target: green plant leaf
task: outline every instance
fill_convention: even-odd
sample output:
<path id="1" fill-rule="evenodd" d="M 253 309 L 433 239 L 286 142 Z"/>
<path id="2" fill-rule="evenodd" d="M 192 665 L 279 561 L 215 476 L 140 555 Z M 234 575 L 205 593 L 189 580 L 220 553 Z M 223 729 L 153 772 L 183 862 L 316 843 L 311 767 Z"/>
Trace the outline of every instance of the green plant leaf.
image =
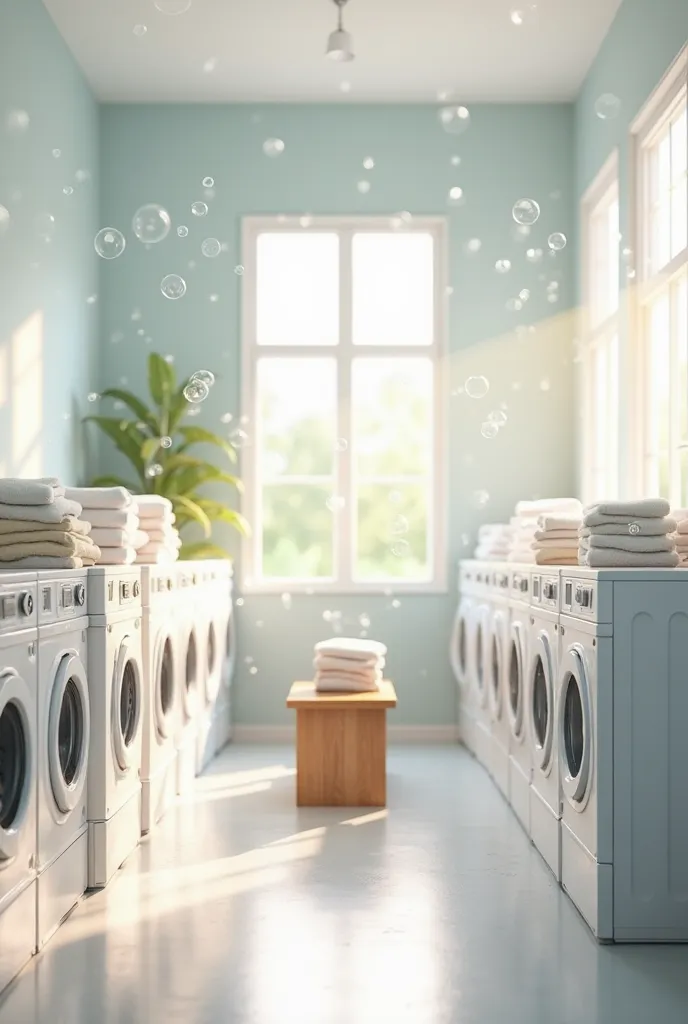
<path id="1" fill-rule="evenodd" d="M 180 518 L 180 526 L 183 520 L 196 522 L 203 528 L 205 537 L 209 537 L 211 532 L 211 522 L 209 518 L 202 508 L 193 500 L 183 495 L 176 495 L 172 497 L 175 514 Z"/>
<path id="2" fill-rule="evenodd" d="M 168 414 L 173 396 L 176 389 L 176 376 L 173 368 L 159 353 L 150 353 L 148 361 L 148 378 L 149 388 L 152 398 L 159 407 L 163 415 Z M 160 424 L 161 429 L 165 424 Z"/>
<path id="3" fill-rule="evenodd" d="M 144 463 L 140 453 L 144 437 L 136 427 L 134 422 L 115 418 L 96 416 L 90 416 L 85 418 L 84 422 L 95 422 L 105 434 L 112 440 L 116 447 L 133 465 L 142 481 L 144 481 Z"/>
<path id="4" fill-rule="evenodd" d="M 211 482 L 216 483 L 225 483 L 241 491 L 243 486 L 237 477 L 222 471 L 210 464 L 202 464 L 204 465 L 183 469 L 176 474 L 171 482 L 178 494 L 183 494 L 196 489 L 203 484 Z"/>
<path id="5" fill-rule="evenodd" d="M 211 521 L 215 521 L 227 523 L 237 529 L 243 536 L 247 537 L 251 536 L 251 531 L 250 526 L 246 519 L 237 511 L 214 499 L 200 497 L 195 499 L 197 503 L 205 512 Z"/>
<path id="6" fill-rule="evenodd" d="M 219 546 L 209 541 L 201 541 L 201 542 L 185 544 L 182 547 L 180 553 L 181 558 L 188 560 L 194 559 L 215 558 L 227 559 L 231 557 L 228 552 Z"/>
<path id="7" fill-rule="evenodd" d="M 136 484 L 114 475 L 105 475 L 94 478 L 91 482 L 89 486 L 96 487 L 113 487 L 118 486 L 123 487 L 133 493 L 140 493 L 140 482 Z"/>
<path id="8" fill-rule="evenodd" d="M 198 443 L 206 443 L 214 445 L 223 449 L 226 453 L 232 462 L 237 462 L 237 457 L 236 452 L 231 443 L 220 436 L 202 427 L 196 426 L 188 426 L 179 428 L 179 432 L 185 440 L 178 446 L 177 451 L 182 452 L 192 445 Z"/>
<path id="9" fill-rule="evenodd" d="M 156 420 L 152 411 L 148 409 L 145 403 L 136 396 L 127 391 L 119 389 L 106 389 L 101 394 L 101 398 L 112 398 L 121 401 L 126 404 L 138 419 L 146 424 L 146 426 L 154 432 L 157 430 Z"/>
<path id="10" fill-rule="evenodd" d="M 188 382 L 184 382 L 173 396 L 171 400 L 168 419 L 168 433 L 176 431 L 188 408 L 189 404 L 183 393 L 185 387 Z"/>
<path id="11" fill-rule="evenodd" d="M 141 447 L 141 456 L 144 462 L 149 462 L 157 453 L 161 446 L 159 437 L 149 438 L 145 440 Z"/>

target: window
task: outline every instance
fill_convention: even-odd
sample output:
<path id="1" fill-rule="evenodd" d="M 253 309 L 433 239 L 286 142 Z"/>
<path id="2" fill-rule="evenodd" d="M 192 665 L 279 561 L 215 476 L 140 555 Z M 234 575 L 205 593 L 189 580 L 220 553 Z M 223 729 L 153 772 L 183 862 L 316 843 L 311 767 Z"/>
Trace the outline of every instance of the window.
<path id="1" fill-rule="evenodd" d="M 584 431 L 583 489 L 586 502 L 619 497 L 619 235 L 618 161 L 616 152 L 603 168 L 584 198 L 582 211 L 583 233 L 583 336 L 582 359 Z"/>
<path id="2" fill-rule="evenodd" d="M 684 51 L 634 125 L 636 169 L 637 250 L 639 254 L 636 321 L 636 357 L 639 370 L 640 411 L 638 439 L 638 474 L 643 493 L 667 497 L 676 508 L 688 506 L 688 113 L 686 84 L 688 49 Z"/>
<path id="3" fill-rule="evenodd" d="M 242 564 L 245 588 L 279 592 L 311 589 L 351 592 L 387 589 L 425 591 L 444 588 L 443 405 L 439 388 L 444 326 L 444 221 L 440 218 L 420 218 L 398 227 L 398 220 L 311 218 L 307 221 L 283 218 L 248 218 L 244 220 L 243 365 L 243 409 L 251 442 L 244 454 L 244 509 L 255 530 L 245 549 Z"/>

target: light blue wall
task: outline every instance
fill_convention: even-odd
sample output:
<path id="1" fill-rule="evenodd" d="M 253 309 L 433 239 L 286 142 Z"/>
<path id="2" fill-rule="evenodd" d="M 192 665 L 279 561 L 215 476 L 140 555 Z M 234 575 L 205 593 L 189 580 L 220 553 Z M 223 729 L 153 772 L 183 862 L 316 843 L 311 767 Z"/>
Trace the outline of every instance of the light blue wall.
<path id="1" fill-rule="evenodd" d="M 455 692 L 447 662 L 447 641 L 454 608 L 455 560 L 469 551 L 461 535 L 473 537 L 478 522 L 508 516 L 518 497 L 570 493 L 573 486 L 571 319 L 575 195 L 572 106 L 475 107 L 471 129 L 457 140 L 441 131 L 434 108 L 422 106 L 112 106 L 101 110 L 102 220 L 126 233 L 128 245 L 123 257 L 101 265 L 103 387 L 126 377 L 131 388 L 145 394 L 144 364 L 150 348 L 172 355 L 181 375 L 202 367 L 217 373 L 217 383 L 196 422 L 218 430 L 222 412 L 238 412 L 240 380 L 240 281 L 232 271 L 240 259 L 240 227 L 242 215 L 290 213 L 337 214 L 447 213 L 450 225 L 450 352 L 444 372 L 450 412 L 450 524 L 448 557 L 452 594 L 402 599 L 397 609 L 385 598 L 300 597 L 287 612 L 277 598 L 248 597 L 239 612 L 241 662 L 236 691 L 236 717 L 243 723 L 279 723 L 289 721 L 283 698 L 292 679 L 309 675 L 312 644 L 330 633 L 321 615 L 327 608 L 343 610 L 350 630 L 364 611 L 372 618 L 371 634 L 390 645 L 389 667 L 401 695 L 395 722 L 436 724 L 453 721 Z M 158 202 L 168 209 L 175 225 L 188 224 L 189 236 L 181 240 L 173 230 L 165 241 L 147 250 L 131 235 L 131 215 L 144 202 Z M 528 241 L 513 240 L 512 203 L 523 195 L 541 201 L 542 217 Z M 547 248 L 547 235 L 559 229 L 572 239 L 562 256 L 532 267 L 524 258 L 527 246 Z M 483 402 L 451 394 L 473 373 L 486 374 L 492 385 Z M 184 275 L 189 289 L 182 301 L 170 302 L 160 294 L 159 281 L 170 271 Z M 496 441 L 482 438 L 480 422 L 504 401 L 509 419 Z M 191 216 L 190 203 L 203 197 L 201 181 L 207 174 L 215 178 L 215 197 L 204 221 Z M 203 259 L 199 246 L 205 236 L 218 236 L 230 250 L 217 260 Z M 287 151 L 277 160 L 266 159 L 260 146 L 270 135 L 284 139 Z M 508 313 L 504 303 L 526 286 L 533 296 L 521 314 Z M 454 183 L 465 188 L 466 206 L 449 210 L 445 196 Z M 561 276 L 560 303 L 551 306 L 546 299 L 546 284 L 555 272 Z M 501 278 L 493 268 L 497 258 L 512 259 L 512 272 Z M 467 256 L 464 243 L 476 236 L 484 243 L 478 255 Z M 357 191 L 356 182 L 367 175 L 373 184 L 367 197 Z M 513 333 L 517 324 L 539 326 L 519 340 Z M 365 176 L 361 164 L 368 154 L 376 160 L 375 170 Z M 489 504 L 480 509 L 474 496 L 479 489 L 489 493 Z M 259 674 L 251 677 L 242 659 L 253 656 Z M 458 169 L 449 164 L 452 153 L 462 156 Z M 132 311 L 141 310 L 141 320 L 131 321 Z"/>
<path id="2" fill-rule="evenodd" d="M 0 228 L 0 475 L 57 475 L 69 482 L 83 476 L 85 457 L 79 417 L 95 374 L 97 304 L 89 305 L 86 300 L 97 293 L 97 262 L 92 243 L 97 221 L 97 163 L 98 109 L 78 69 L 40 0 L 0 0 L 0 202 L 11 214 L 5 231 Z M 18 110 L 30 117 L 26 130 L 17 129 Z M 76 172 L 87 172 L 89 180 L 78 183 Z M 48 215 L 54 218 L 54 228 L 46 229 Z M 72 195 L 64 195 L 63 188 L 73 188 Z M 56 159 L 51 151 L 60 149 L 61 155 Z M 52 234 L 49 243 L 40 236 Z"/>

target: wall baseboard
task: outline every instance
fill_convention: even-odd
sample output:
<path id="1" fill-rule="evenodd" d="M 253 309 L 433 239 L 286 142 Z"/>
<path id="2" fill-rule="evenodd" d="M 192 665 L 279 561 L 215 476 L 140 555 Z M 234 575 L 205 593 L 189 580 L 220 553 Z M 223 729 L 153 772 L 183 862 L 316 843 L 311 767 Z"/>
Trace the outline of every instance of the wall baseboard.
<path id="1" fill-rule="evenodd" d="M 387 731 L 389 744 L 446 744 L 458 742 L 458 727 L 454 725 L 389 725 Z M 244 725 L 238 724 L 233 726 L 231 739 L 235 743 L 275 744 L 295 742 L 295 727 L 287 725 Z"/>

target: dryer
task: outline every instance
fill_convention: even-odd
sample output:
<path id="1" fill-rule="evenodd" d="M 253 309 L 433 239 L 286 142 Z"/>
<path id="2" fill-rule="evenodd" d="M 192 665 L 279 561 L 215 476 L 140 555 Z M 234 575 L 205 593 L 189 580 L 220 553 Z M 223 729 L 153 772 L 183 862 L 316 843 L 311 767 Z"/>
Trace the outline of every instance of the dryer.
<path id="1" fill-rule="evenodd" d="M 177 793 L 181 795 L 190 792 L 197 772 L 197 751 L 199 716 L 204 685 L 207 656 L 208 615 L 202 595 L 198 562 L 180 562 L 177 567 L 180 592 L 178 626 L 180 642 L 181 684 L 180 710 L 177 722 Z"/>
<path id="2" fill-rule="evenodd" d="M 515 565 L 510 572 L 510 604 L 509 643 L 506 670 L 507 715 L 510 729 L 509 748 L 509 797 L 512 808 L 526 831 L 530 834 L 530 788 L 532 769 L 530 746 L 527 740 L 526 687 L 528 659 L 528 634 L 530 595 L 530 566 Z"/>
<path id="3" fill-rule="evenodd" d="M 685 753 L 688 728 L 688 574 L 677 570 L 591 570 L 581 568 L 561 571 L 560 657 L 557 718 L 562 792 L 562 885 L 598 938 L 637 942 L 688 941 L 688 791 L 686 787 Z"/>
<path id="4" fill-rule="evenodd" d="M 506 670 L 509 642 L 509 594 L 510 578 L 508 565 L 496 565 L 492 575 L 492 591 L 486 655 L 487 695 L 491 724 L 491 760 L 489 765 L 490 773 L 504 796 L 508 799 L 509 789 L 509 745 L 510 727 L 506 706 Z"/>
<path id="5" fill-rule="evenodd" d="M 141 833 L 141 769 L 143 706 L 142 615 L 139 567 L 96 566 L 89 569 L 89 605 L 88 674 L 91 708 L 91 733 L 88 782 L 89 857 L 89 887 L 103 887 L 138 844 Z"/>
<path id="6" fill-rule="evenodd" d="M 37 801 L 37 618 L 36 573 L 1 572 L 0 577 L 0 993 L 8 985 L 30 958 L 36 947 L 36 881 Z"/>
<path id="7" fill-rule="evenodd" d="M 141 765 L 142 794 L 141 807 L 141 831 L 146 834 L 176 801 L 177 781 L 177 730 L 181 704 L 182 672 L 179 630 L 179 596 L 177 567 L 167 565 L 142 565 L 141 571 L 143 683 L 143 723 Z"/>
<path id="8" fill-rule="evenodd" d="M 458 687 L 457 706 L 458 728 L 460 740 L 471 753 L 475 753 L 475 728 L 474 687 L 472 683 L 472 677 L 474 661 L 471 645 L 474 631 L 473 626 L 476 604 L 475 590 L 476 586 L 475 575 L 476 563 L 469 561 L 459 562 L 459 598 L 454 620 L 449 649 L 450 662 Z"/>
<path id="9" fill-rule="evenodd" d="M 197 772 L 202 771 L 217 753 L 218 745 L 223 746 L 226 739 L 220 744 L 220 736 L 228 717 L 228 711 L 225 707 L 224 685 L 226 668 L 226 657 L 230 618 L 232 610 L 231 587 L 231 563 L 227 560 L 208 560 L 203 564 L 203 603 L 207 610 L 208 617 L 205 649 L 206 661 L 203 686 L 200 703 L 197 743 Z M 222 726 L 217 720 L 222 719 Z"/>
<path id="10" fill-rule="evenodd" d="M 88 881 L 87 779 L 90 737 L 90 704 L 87 671 L 88 658 L 87 569 L 38 571 L 38 732 L 37 945 L 40 950 L 86 891 Z"/>
<path id="11" fill-rule="evenodd" d="M 532 770 L 530 793 L 530 834 L 533 842 L 558 880 L 561 876 L 561 798 L 559 772 L 558 732 L 556 722 L 556 691 L 559 665 L 559 604 L 560 582 L 558 568 L 548 568 L 531 573 L 531 599 L 528 644 L 528 661 L 525 711 Z"/>

